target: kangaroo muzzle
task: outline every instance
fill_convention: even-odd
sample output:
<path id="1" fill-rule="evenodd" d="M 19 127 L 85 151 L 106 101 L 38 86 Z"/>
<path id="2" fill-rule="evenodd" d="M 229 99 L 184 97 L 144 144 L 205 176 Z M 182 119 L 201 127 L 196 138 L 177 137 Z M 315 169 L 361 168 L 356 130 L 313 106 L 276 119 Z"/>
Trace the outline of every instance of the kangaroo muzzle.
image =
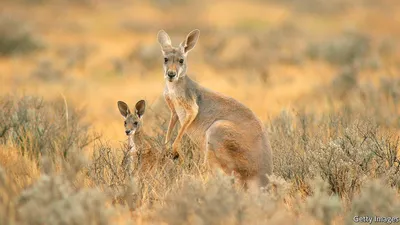
<path id="1" fill-rule="evenodd" d="M 167 74 L 167 78 L 169 82 L 172 82 L 177 76 L 177 72 L 173 70 L 168 70 L 166 76 Z"/>
<path id="2" fill-rule="evenodd" d="M 172 78 L 176 77 L 177 73 L 174 71 L 171 70 L 167 72 L 167 74 L 168 78 Z"/>

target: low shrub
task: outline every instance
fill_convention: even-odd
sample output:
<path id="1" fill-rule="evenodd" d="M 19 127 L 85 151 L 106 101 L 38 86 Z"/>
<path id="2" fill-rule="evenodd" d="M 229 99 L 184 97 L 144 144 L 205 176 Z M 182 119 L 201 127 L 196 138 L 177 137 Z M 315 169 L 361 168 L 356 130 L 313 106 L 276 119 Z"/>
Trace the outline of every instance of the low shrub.
<path id="1" fill-rule="evenodd" d="M 325 41 L 310 43 L 306 51 L 306 55 L 312 59 L 317 59 L 324 60 L 333 65 L 337 66 L 349 65 L 353 65 L 356 63 L 361 63 L 366 60 L 371 50 L 370 42 L 370 38 L 364 34 L 352 31 L 346 31 L 336 37 L 334 37 Z"/>
<path id="2" fill-rule="evenodd" d="M 0 98 L 0 132 L 0 143 L 15 146 L 19 149 L 22 155 L 26 155 L 39 161 L 40 155 L 47 155 L 52 156 L 59 155 L 66 157 L 69 151 L 74 148 L 82 149 L 90 143 L 95 137 L 88 134 L 89 125 L 82 123 L 83 112 L 72 108 L 68 106 L 65 100 L 60 99 L 52 101 L 44 101 L 43 99 L 33 96 L 24 96 L 20 97 L 12 96 L 4 96 Z"/>
<path id="3" fill-rule="evenodd" d="M 24 22 L 16 19 L 8 15 L 2 15 L 0 18 L 0 56 L 20 55 L 30 53 L 43 48 L 43 44 L 33 33 Z"/>

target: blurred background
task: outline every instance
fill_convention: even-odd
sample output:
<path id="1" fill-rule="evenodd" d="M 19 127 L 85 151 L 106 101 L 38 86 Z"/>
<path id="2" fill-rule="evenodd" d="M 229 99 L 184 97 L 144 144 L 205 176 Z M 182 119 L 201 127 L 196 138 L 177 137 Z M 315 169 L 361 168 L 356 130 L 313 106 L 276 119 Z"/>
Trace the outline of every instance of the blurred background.
<path id="1" fill-rule="evenodd" d="M 95 132 L 100 133 L 112 143 L 117 144 L 126 139 L 121 116 L 118 111 L 116 101 L 123 100 L 132 107 L 139 99 L 145 99 L 150 107 L 145 118 L 150 131 L 157 125 L 153 120 L 160 118 L 165 121 L 170 112 L 158 109 L 164 106 L 162 95 L 164 84 L 162 72 L 162 57 L 156 37 L 158 31 L 164 28 L 170 35 L 174 46 L 178 45 L 190 31 L 197 28 L 202 32 L 197 46 L 189 55 L 189 75 L 204 86 L 236 98 L 250 108 L 264 121 L 274 119 L 282 110 L 323 112 L 336 107 L 346 101 L 353 105 L 355 89 L 359 99 L 377 92 L 389 94 L 395 101 L 391 114 L 398 111 L 400 55 L 399 49 L 400 31 L 400 2 L 396 0 L 333 0 L 329 1 L 319 0 L 221 0 L 217 1 L 165 0 L 131 1 L 117 0 L 0 0 L 0 94 L 36 95 L 48 99 L 65 98 L 68 105 L 86 110 L 85 120 Z M 377 107 L 382 100 L 378 99 L 371 104 Z M 388 115 L 382 114 L 387 120 Z"/>

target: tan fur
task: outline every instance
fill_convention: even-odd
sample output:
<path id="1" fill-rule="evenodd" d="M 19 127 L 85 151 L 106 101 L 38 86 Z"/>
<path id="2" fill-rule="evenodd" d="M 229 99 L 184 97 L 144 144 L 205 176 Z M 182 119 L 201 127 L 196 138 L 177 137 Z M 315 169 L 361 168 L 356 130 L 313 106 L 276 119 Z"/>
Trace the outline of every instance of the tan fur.
<path id="1" fill-rule="evenodd" d="M 144 113 L 145 104 L 143 99 L 136 104 L 134 113 L 128 108 L 127 104 L 121 101 L 118 102 L 118 107 L 121 113 L 125 119 L 124 124 L 126 132 L 128 136 L 128 146 L 123 158 L 122 165 L 127 171 L 131 171 L 131 167 L 134 166 L 134 169 L 143 173 L 149 172 L 154 166 L 160 158 L 160 151 L 152 145 L 147 136 L 142 129 L 143 125 L 142 117 Z M 142 105 L 138 104 L 142 101 Z M 131 132 L 128 134 L 127 132 Z"/>
<path id="2" fill-rule="evenodd" d="M 144 172 L 148 172 L 153 168 L 157 161 L 160 154 L 151 144 L 151 143 L 148 139 L 147 141 L 147 137 L 141 130 L 140 132 L 136 132 L 133 136 L 133 141 L 130 141 L 131 144 L 130 144 L 129 148 L 132 149 L 132 143 L 133 143 L 135 147 L 135 151 L 130 150 L 129 152 L 129 156 L 131 161 L 134 165 L 134 168 L 143 173 Z"/>
<path id="3" fill-rule="evenodd" d="M 162 30 L 158 34 L 158 40 L 161 46 L 164 59 L 164 75 L 166 82 L 164 97 L 171 111 L 170 121 L 165 142 L 168 143 L 171 137 L 171 133 L 178 119 L 181 125 L 177 137 L 172 145 L 172 153 L 178 157 L 178 146 L 183 134 L 187 134 L 199 147 L 205 150 L 206 160 L 213 168 L 222 170 L 228 174 L 235 174 L 245 186 L 264 185 L 268 182 L 266 175 L 272 174 L 272 153 L 266 132 L 263 124 L 250 109 L 234 99 L 205 88 L 189 78 L 186 73 L 187 67 L 187 53 L 194 48 L 199 36 L 199 30 L 191 31 L 185 40 L 178 48 L 171 46 L 171 41 L 167 33 Z M 168 73 L 177 74 L 173 78 L 169 77 Z"/>

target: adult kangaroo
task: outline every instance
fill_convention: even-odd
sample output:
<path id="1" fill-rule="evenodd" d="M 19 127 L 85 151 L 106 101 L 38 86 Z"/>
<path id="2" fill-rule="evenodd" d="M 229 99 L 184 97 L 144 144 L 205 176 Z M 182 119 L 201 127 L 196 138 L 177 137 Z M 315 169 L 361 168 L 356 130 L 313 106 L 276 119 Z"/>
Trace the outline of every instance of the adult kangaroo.
<path id="1" fill-rule="evenodd" d="M 158 31 L 158 41 L 161 47 L 163 58 L 164 77 L 166 81 L 164 97 L 171 113 L 168 129 L 165 140 L 166 145 L 170 140 L 172 131 L 179 119 L 181 125 L 176 138 L 172 145 L 172 153 L 175 158 L 179 157 L 178 146 L 185 132 L 200 148 L 205 150 L 205 160 L 213 169 L 219 168 L 228 174 L 234 174 L 245 188 L 263 186 L 267 184 L 268 180 L 266 175 L 272 174 L 272 153 L 268 138 L 263 124 L 249 108 L 232 98 L 205 88 L 187 76 L 187 54 L 195 47 L 201 32 L 197 29 L 190 32 L 182 43 L 177 47 L 173 47 L 169 35 L 163 30 Z"/>

